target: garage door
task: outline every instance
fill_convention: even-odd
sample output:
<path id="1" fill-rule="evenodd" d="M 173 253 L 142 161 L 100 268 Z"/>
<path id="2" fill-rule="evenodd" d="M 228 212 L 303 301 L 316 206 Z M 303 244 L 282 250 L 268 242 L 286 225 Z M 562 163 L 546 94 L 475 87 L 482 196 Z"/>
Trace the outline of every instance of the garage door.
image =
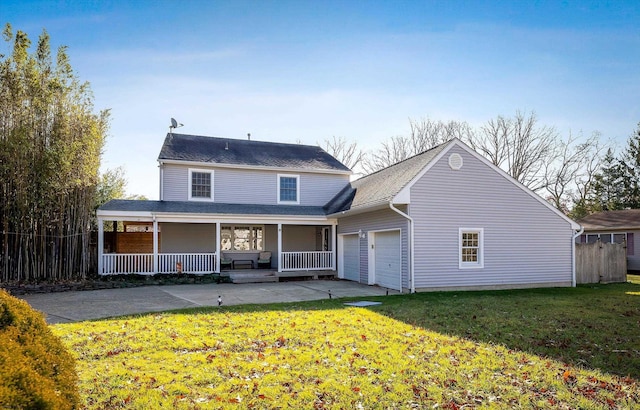
<path id="1" fill-rule="evenodd" d="M 392 289 L 401 290 L 401 254 L 400 235 L 399 231 L 392 231 L 388 232 L 381 232 L 375 233 L 375 284 Z"/>
<path id="2" fill-rule="evenodd" d="M 343 235 L 343 253 L 342 257 L 343 265 L 343 278 L 359 282 L 360 278 L 359 270 L 360 272 L 360 242 L 359 237 L 356 233 L 355 235 Z"/>

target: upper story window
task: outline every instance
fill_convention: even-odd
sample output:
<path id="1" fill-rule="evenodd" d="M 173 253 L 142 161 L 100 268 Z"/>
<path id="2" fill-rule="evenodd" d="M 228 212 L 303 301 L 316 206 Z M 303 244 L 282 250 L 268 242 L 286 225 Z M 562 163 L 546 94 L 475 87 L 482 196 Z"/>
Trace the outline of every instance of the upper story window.
<path id="1" fill-rule="evenodd" d="M 189 200 L 198 200 L 213 201 L 213 171 L 209 170 L 189 169 Z"/>
<path id="2" fill-rule="evenodd" d="M 300 183 L 299 175 L 278 174 L 278 203 L 283 204 L 300 204 L 300 186 L 299 181 Z"/>
<path id="3" fill-rule="evenodd" d="M 459 269 L 470 268 L 483 268 L 484 261 L 483 260 L 483 228 L 474 229 L 460 228 L 459 231 Z"/>

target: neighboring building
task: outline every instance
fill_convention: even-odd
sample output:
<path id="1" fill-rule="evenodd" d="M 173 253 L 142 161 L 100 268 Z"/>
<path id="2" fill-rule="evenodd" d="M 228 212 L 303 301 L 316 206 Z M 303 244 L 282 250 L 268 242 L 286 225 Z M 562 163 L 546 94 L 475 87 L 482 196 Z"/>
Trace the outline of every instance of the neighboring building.
<path id="1" fill-rule="evenodd" d="M 635 235 L 640 233 L 640 209 L 624 209 L 626 210 L 606 211 L 600 212 L 589 215 L 577 221 L 584 227 L 584 233 L 579 237 L 578 241 L 582 243 L 592 243 L 600 240 L 605 243 L 626 243 L 627 249 L 627 267 L 629 271 L 640 271 L 640 244 L 636 245 L 634 239 Z"/>
<path id="2" fill-rule="evenodd" d="M 273 255 L 271 267 L 278 272 L 320 270 L 337 272 L 338 277 L 405 291 L 449 289 L 569 286 L 575 284 L 574 253 L 575 233 L 581 227 L 457 139 L 453 140 L 378 172 L 350 182 L 351 171 L 319 147 L 173 134 L 168 134 L 160 154 L 160 201 L 111 201 L 98 210 L 99 227 L 105 221 L 125 221 L 131 224 L 151 223 L 152 231 L 147 253 L 140 254 L 105 253 L 104 232 L 99 233 L 99 274 L 126 273 L 172 273 L 178 261 L 184 272 L 203 273 L 220 272 L 220 256 L 238 261 L 245 266 L 254 266 L 260 251 L 270 251 Z"/>

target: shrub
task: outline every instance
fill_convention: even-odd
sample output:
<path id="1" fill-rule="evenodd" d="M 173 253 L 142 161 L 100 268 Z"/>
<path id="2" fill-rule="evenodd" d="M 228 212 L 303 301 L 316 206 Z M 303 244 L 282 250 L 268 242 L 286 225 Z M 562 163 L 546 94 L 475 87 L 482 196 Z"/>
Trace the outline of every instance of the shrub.
<path id="1" fill-rule="evenodd" d="M 79 407 L 80 398 L 77 389 L 77 378 L 74 359 L 64 347 L 60 339 L 51 332 L 41 314 L 33 310 L 26 302 L 11 296 L 0 288 L 0 409 L 73 409 Z"/>

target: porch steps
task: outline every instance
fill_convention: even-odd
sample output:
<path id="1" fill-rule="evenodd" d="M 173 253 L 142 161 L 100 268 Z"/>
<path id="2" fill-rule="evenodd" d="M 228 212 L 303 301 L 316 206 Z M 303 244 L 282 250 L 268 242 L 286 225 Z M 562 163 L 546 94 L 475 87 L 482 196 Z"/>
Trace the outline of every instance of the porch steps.
<path id="1" fill-rule="evenodd" d="M 232 283 L 263 283 L 284 281 L 292 279 L 306 279 L 333 278 L 337 275 L 335 271 L 290 271 L 284 272 L 268 271 L 261 271 L 244 270 L 240 271 L 223 271 L 221 275 L 229 277 Z"/>
<path id="2" fill-rule="evenodd" d="M 233 283 L 241 284 L 242 283 L 259 283 L 278 282 L 278 277 L 275 276 L 275 272 L 271 271 L 254 272 L 248 271 L 243 271 L 241 272 L 223 272 L 223 275 L 228 275 Z"/>

